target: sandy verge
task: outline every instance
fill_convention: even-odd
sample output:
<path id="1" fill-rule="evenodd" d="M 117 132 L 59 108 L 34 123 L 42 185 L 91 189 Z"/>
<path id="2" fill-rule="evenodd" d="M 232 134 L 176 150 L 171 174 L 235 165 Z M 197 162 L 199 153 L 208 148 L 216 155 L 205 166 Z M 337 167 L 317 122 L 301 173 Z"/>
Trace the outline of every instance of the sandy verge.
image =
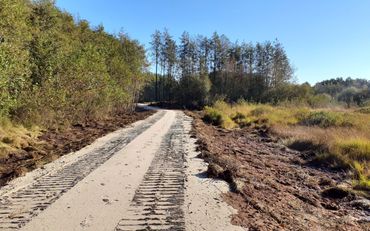
<path id="1" fill-rule="evenodd" d="M 229 185 L 224 181 L 211 179 L 206 177 L 207 164 L 201 159 L 196 157 L 199 153 L 195 151 L 196 147 L 195 143 L 196 139 L 190 138 L 191 123 L 188 119 L 184 124 L 186 140 L 186 152 L 187 168 L 186 172 L 187 178 L 185 194 L 185 204 L 184 208 L 186 231 L 199 231 L 203 230 L 210 231 L 220 230 L 231 231 L 237 231 L 246 230 L 241 227 L 232 225 L 231 222 L 231 216 L 237 213 L 237 210 L 233 209 L 230 205 L 223 201 L 222 194 L 229 192 Z"/>
<path id="2" fill-rule="evenodd" d="M 369 201 L 345 189 L 350 182 L 346 182 L 341 172 L 329 171 L 323 168 L 318 168 L 310 162 L 305 153 L 290 150 L 278 142 L 263 129 L 250 128 L 227 130 L 204 123 L 201 119 L 199 114 L 194 114 L 195 119 L 194 126 L 198 140 L 198 148 L 202 153 L 203 158 L 219 165 L 224 172 L 222 174 L 232 175 L 238 184 L 238 192 L 225 194 L 224 199 L 238 211 L 237 215 L 232 215 L 232 224 L 243 226 L 248 230 L 334 230 L 370 230 Z"/>

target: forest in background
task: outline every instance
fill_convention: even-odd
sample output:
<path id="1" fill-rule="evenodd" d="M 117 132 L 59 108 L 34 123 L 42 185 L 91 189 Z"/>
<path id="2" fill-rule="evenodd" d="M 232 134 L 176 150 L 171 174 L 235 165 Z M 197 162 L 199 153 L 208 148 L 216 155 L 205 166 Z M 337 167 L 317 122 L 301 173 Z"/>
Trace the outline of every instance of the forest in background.
<path id="1" fill-rule="evenodd" d="M 1 0 L 0 6 L 0 116 L 3 120 L 9 118 L 13 121 L 28 125 L 39 125 L 45 127 L 51 127 L 63 124 L 79 123 L 89 119 L 95 119 L 117 111 L 126 112 L 132 110 L 134 104 L 137 100 L 141 89 L 145 80 L 144 75 L 148 66 L 144 47 L 137 41 L 129 38 L 126 34 L 112 35 L 105 32 L 103 25 L 92 28 L 86 20 L 76 20 L 68 13 L 57 8 L 52 0 Z"/>
<path id="2" fill-rule="evenodd" d="M 364 79 L 340 78 L 323 81 L 313 86 L 307 83 L 301 84 L 295 84 L 294 69 L 282 44 L 277 40 L 260 43 L 232 42 L 224 35 L 219 35 L 216 31 L 210 38 L 201 35 L 191 36 L 188 32 L 184 32 L 178 42 L 166 29 L 162 31 L 155 31 L 152 35 L 151 50 L 152 64 L 155 68 L 149 78 L 149 82 L 140 99 L 144 101 L 164 101 L 181 105 L 190 108 L 201 108 L 205 105 L 209 105 L 221 99 L 230 102 L 236 102 L 241 99 L 249 102 L 278 104 L 285 103 L 291 103 L 313 107 L 324 107 L 329 105 L 358 106 L 365 106 L 370 104 L 370 81 Z"/>

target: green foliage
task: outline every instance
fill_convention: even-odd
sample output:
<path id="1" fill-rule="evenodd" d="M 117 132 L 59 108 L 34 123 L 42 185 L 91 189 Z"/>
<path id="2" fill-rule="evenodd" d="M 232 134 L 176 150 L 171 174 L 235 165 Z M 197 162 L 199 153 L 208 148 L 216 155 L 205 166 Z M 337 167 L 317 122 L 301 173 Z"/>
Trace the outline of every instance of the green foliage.
<path id="1" fill-rule="evenodd" d="M 216 126 L 218 126 L 222 125 L 223 120 L 223 116 L 218 110 L 214 109 L 211 107 L 206 106 L 204 109 L 205 115 L 204 113 L 203 120 L 206 122 L 212 124 Z"/>
<path id="2" fill-rule="evenodd" d="M 211 107 L 206 106 L 204 110 L 205 113 L 203 119 L 204 121 L 212 124 L 216 126 L 220 126 L 227 129 L 231 129 L 235 127 L 236 127 L 236 125 L 232 119 L 226 114 L 223 112 Z"/>
<path id="3" fill-rule="evenodd" d="M 0 116 L 5 116 L 12 110 L 19 105 L 18 98 L 25 85 L 30 73 L 29 52 L 25 48 L 30 40 L 31 37 L 28 25 L 28 18 L 30 11 L 27 0 L 19 0 L 15 1 L 11 0 L 4 0 L 0 2 L 0 85 Z"/>
<path id="4" fill-rule="evenodd" d="M 370 81 L 365 79 L 355 79 L 349 78 L 345 79 L 341 78 L 333 79 L 323 81 L 316 84 L 314 88 L 317 93 L 323 93 L 328 94 L 337 99 L 338 101 L 343 102 L 349 107 L 352 105 L 361 106 L 366 106 L 366 102 L 370 100 Z"/>
<path id="5" fill-rule="evenodd" d="M 249 43 L 233 43 L 224 35 L 220 35 L 215 32 L 211 38 L 203 36 L 192 37 L 186 31 L 182 34 L 179 45 L 177 45 L 167 29 L 162 32 L 157 31 L 152 35 L 151 50 L 152 59 L 155 65 L 155 71 L 158 81 L 152 81 L 153 87 L 147 87 L 146 90 L 151 91 L 159 89 L 159 94 L 147 92 L 143 95 L 154 95 L 152 101 L 157 99 L 161 101 L 175 101 L 181 105 L 189 107 L 200 107 L 212 103 L 213 99 L 217 99 L 223 97 L 228 101 L 236 101 L 242 98 L 250 101 L 261 102 L 265 100 L 264 95 L 265 92 L 289 83 L 293 75 L 293 69 L 290 64 L 288 57 L 281 43 L 277 41 L 253 44 Z"/>
<path id="6" fill-rule="evenodd" d="M 231 116 L 231 119 L 237 124 L 241 127 L 245 127 L 251 125 L 252 123 L 252 122 L 247 116 L 240 112 L 236 112 L 235 114 Z"/>
<path id="7" fill-rule="evenodd" d="M 207 76 L 200 77 L 190 76 L 189 77 L 185 77 L 180 80 L 179 84 L 179 88 L 177 92 L 178 101 L 184 105 L 191 107 L 200 108 L 207 104 L 209 91 L 210 89 L 210 82 Z"/>
<path id="8" fill-rule="evenodd" d="M 86 20 L 75 22 L 70 14 L 61 11 L 54 5 L 54 1 L 46 0 L 35 1 L 23 0 L 5 0 L 0 2 L 0 66 L 0 116 L 13 118 L 23 123 L 50 126 L 66 123 L 82 122 L 86 119 L 100 117 L 118 110 L 122 111 L 129 110 L 137 99 L 140 91 L 145 81 L 144 77 L 145 67 L 147 66 L 144 48 L 136 41 L 123 34 L 116 36 L 107 34 L 102 26 L 92 30 Z"/>
<path id="9" fill-rule="evenodd" d="M 353 164 L 353 168 L 355 172 L 357 178 L 358 179 L 354 180 L 354 188 L 358 190 L 363 190 L 370 191 L 370 173 L 366 171 L 370 171 L 366 168 L 365 164 L 357 161 L 354 161 Z"/>

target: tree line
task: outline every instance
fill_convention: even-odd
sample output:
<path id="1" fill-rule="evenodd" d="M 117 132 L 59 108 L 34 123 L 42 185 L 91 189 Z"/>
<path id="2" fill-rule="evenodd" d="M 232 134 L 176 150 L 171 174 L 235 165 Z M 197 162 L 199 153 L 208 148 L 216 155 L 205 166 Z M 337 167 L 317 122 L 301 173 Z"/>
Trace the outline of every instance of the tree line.
<path id="1" fill-rule="evenodd" d="M 189 106 L 201 106 L 215 99 L 222 98 L 227 100 L 234 101 L 242 98 L 249 101 L 260 102 L 269 100 L 269 93 L 292 80 L 294 71 L 283 46 L 278 40 L 255 44 L 232 42 L 224 35 L 219 35 L 216 31 L 210 38 L 200 35 L 191 37 L 188 32 L 184 32 L 177 43 L 167 30 L 161 31 L 156 30 L 152 35 L 151 48 L 152 61 L 155 67 L 155 73 L 151 85 L 147 87 L 143 97 L 147 100 L 177 102 Z"/>
<path id="2" fill-rule="evenodd" d="M 326 94 L 340 102 L 344 102 L 349 108 L 351 105 L 360 106 L 370 106 L 370 80 L 362 79 L 354 79 L 349 77 L 345 79 L 339 78 L 326 80 L 318 83 L 314 85 L 315 92 L 322 94 Z"/>
<path id="3" fill-rule="evenodd" d="M 156 30 L 152 35 L 150 54 L 154 68 L 150 80 L 141 97 L 143 101 L 163 101 L 189 107 L 201 107 L 220 99 L 230 102 L 235 102 L 241 99 L 251 102 L 279 104 L 287 102 L 297 104 L 301 104 L 313 107 L 321 107 L 335 104 L 336 105 L 344 103 L 348 107 L 353 106 L 363 106 L 370 105 L 370 81 L 362 79 L 340 78 L 323 81 L 312 86 L 308 83 L 296 84 L 294 80 L 294 69 L 283 46 L 278 40 L 254 43 L 242 42 L 231 42 L 226 35 L 221 35 L 216 32 L 210 37 L 200 35 L 192 36 L 185 31 L 177 40 L 166 29 L 162 31 Z"/>
<path id="4" fill-rule="evenodd" d="M 86 20 L 76 20 L 68 13 L 57 8 L 52 0 L 1 0 L 0 6 L 0 117 L 13 119 L 34 124 L 48 125 L 69 122 L 76 122 L 99 117 L 118 111 L 130 111 L 137 98 L 145 80 L 145 74 L 147 66 L 145 50 L 139 42 L 130 38 L 124 33 L 113 35 L 106 33 L 103 26 L 92 28 Z"/>

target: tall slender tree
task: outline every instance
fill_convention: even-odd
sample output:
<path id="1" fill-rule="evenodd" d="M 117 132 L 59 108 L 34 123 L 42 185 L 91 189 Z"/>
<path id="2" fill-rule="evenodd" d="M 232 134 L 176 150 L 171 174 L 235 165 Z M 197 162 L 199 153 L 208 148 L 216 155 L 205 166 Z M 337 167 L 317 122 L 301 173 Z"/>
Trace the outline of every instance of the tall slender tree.
<path id="1" fill-rule="evenodd" d="M 152 51 L 152 56 L 154 57 L 155 67 L 155 100 L 157 101 L 159 100 L 158 93 L 158 68 L 160 56 L 161 46 L 161 32 L 158 30 L 156 30 L 152 35 L 151 47 Z"/>

